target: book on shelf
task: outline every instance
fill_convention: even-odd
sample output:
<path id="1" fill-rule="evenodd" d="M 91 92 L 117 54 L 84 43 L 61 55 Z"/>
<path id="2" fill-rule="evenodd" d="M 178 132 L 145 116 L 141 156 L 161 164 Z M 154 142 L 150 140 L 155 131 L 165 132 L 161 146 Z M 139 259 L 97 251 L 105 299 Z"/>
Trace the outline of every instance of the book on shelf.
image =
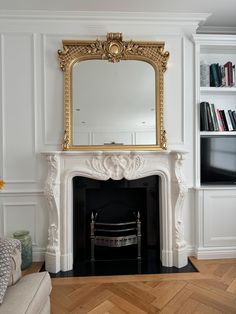
<path id="1" fill-rule="evenodd" d="M 218 63 L 214 63 L 210 65 L 210 86 L 213 87 L 220 87 L 222 82 L 219 68 L 219 64 Z"/>
<path id="2" fill-rule="evenodd" d="M 228 110 L 229 115 L 234 132 L 236 129 L 236 122 L 233 115 L 233 111 L 232 110 Z"/>
<path id="3" fill-rule="evenodd" d="M 213 121 L 214 131 L 219 131 L 219 126 L 216 114 L 215 107 L 213 103 L 210 104 L 210 108 L 211 116 Z"/>
<path id="4" fill-rule="evenodd" d="M 201 61 L 200 68 L 200 86 L 203 87 L 229 87 L 236 86 L 236 80 L 235 65 L 231 61 L 227 61 L 225 64 L 213 63 L 209 65 L 205 61 Z"/>
<path id="5" fill-rule="evenodd" d="M 210 65 L 204 60 L 202 60 L 200 66 L 200 86 L 203 87 L 209 87 L 210 85 Z"/>
<path id="6" fill-rule="evenodd" d="M 209 127 L 207 113 L 207 108 L 206 106 L 207 102 L 201 102 L 200 105 L 200 130 L 203 131 L 209 131 Z"/>
<path id="7" fill-rule="evenodd" d="M 209 104 L 209 102 L 204 101 L 200 103 L 200 130 L 203 131 L 236 131 L 236 114 L 235 110 L 228 110 L 215 108 L 215 105 L 212 103 Z"/>
<path id="8" fill-rule="evenodd" d="M 235 84 L 236 80 L 235 67 L 235 65 L 233 65 L 232 68 L 232 85 L 235 86 L 236 82 Z"/>
<path id="9" fill-rule="evenodd" d="M 220 111 L 219 109 L 216 109 L 216 113 L 219 127 L 219 131 L 223 131 L 221 132 L 225 131 L 221 116 Z"/>
<path id="10" fill-rule="evenodd" d="M 235 125 L 236 123 L 236 111 L 234 111 L 236 110 L 232 111 L 232 115 L 234 119 Z"/>
<path id="11" fill-rule="evenodd" d="M 225 70 L 224 65 L 220 65 L 220 70 L 222 82 L 222 85 L 220 86 L 224 86 L 222 87 L 226 86 L 226 81 Z"/>
<path id="12" fill-rule="evenodd" d="M 208 123 L 209 127 L 209 131 L 214 131 L 214 127 L 213 118 L 211 112 L 210 106 L 208 102 L 206 103 L 207 113 Z"/>
<path id="13" fill-rule="evenodd" d="M 226 86 L 230 87 L 233 86 L 233 66 L 231 61 L 228 61 L 224 66 L 225 70 L 226 82 Z"/>
<path id="14" fill-rule="evenodd" d="M 225 131 L 229 131 L 229 130 L 225 114 L 225 111 L 224 110 L 220 110 L 220 114 L 221 114 L 222 121 L 224 128 Z"/>
<path id="15" fill-rule="evenodd" d="M 229 131 L 233 131 L 234 129 L 233 128 L 229 114 L 230 113 L 226 110 L 224 110 L 225 115 L 227 123 L 228 129 Z"/>

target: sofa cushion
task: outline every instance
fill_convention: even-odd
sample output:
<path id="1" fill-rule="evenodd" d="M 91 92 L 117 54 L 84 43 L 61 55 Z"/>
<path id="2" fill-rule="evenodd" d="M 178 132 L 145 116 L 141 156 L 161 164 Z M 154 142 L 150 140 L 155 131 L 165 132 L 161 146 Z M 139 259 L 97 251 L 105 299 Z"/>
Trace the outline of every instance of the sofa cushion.
<path id="1" fill-rule="evenodd" d="M 0 238 L 0 304 L 2 304 L 5 293 L 9 282 L 12 268 L 11 261 L 11 259 L 12 255 L 16 254 L 17 250 L 21 252 L 21 244 L 19 240 L 15 239 L 8 239 Z"/>
<path id="2" fill-rule="evenodd" d="M 18 283 L 8 288 L 3 303 L 0 307 L 0 314 L 11 314 L 15 313 L 20 314 L 31 314 L 41 313 L 45 305 L 48 301 L 49 296 L 51 291 L 51 280 L 49 274 L 46 272 L 40 272 L 27 275 L 21 278 Z"/>

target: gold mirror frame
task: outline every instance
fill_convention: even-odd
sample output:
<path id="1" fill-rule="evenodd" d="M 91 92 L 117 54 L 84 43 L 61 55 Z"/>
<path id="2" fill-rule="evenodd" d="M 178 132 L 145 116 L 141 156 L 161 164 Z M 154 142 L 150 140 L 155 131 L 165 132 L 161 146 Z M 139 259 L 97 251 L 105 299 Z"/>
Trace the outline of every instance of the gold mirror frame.
<path id="1" fill-rule="evenodd" d="M 166 134 L 163 123 L 164 83 L 164 72 L 166 71 L 169 52 L 164 51 L 165 42 L 154 41 L 123 41 L 121 33 L 107 33 L 107 39 L 103 41 L 99 40 L 94 41 L 80 40 L 63 40 L 63 50 L 58 50 L 58 55 L 61 69 L 64 73 L 64 138 L 62 146 L 64 150 L 150 150 L 167 149 L 167 145 Z M 112 62 L 118 62 L 121 60 L 138 60 L 147 62 L 151 64 L 155 70 L 156 116 L 156 145 L 74 145 L 72 133 L 73 110 L 72 89 L 72 73 L 74 64 L 84 60 L 91 60 L 94 59 L 100 59 Z"/>

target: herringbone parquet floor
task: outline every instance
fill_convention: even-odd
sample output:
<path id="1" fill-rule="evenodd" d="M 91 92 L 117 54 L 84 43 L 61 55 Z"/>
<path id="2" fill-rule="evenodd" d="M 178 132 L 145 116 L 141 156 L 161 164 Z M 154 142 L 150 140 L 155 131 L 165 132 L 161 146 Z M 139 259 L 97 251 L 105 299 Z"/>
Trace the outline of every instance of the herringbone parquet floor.
<path id="1" fill-rule="evenodd" d="M 155 313 L 176 313 L 183 314 L 194 313 L 198 314 L 225 313 L 225 314 L 236 313 L 236 259 L 199 261 L 191 257 L 192 262 L 198 269 L 200 273 L 165 274 L 128 276 L 90 277 L 56 278 L 52 280 L 53 287 L 51 297 L 52 314 L 72 313 L 77 314 L 87 313 L 94 314 L 117 314 L 130 313 L 134 314 Z"/>

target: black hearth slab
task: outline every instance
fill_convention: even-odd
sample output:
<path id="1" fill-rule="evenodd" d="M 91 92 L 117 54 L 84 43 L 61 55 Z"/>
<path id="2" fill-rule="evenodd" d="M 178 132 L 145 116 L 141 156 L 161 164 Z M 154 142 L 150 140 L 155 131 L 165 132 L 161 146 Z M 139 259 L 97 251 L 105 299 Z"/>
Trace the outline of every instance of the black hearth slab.
<path id="1" fill-rule="evenodd" d="M 62 272 L 62 271 L 55 274 L 50 273 L 51 278 L 66 277 L 94 276 L 127 275 L 148 274 L 180 273 L 198 272 L 196 268 L 193 265 L 189 259 L 187 266 L 181 268 L 171 267 L 164 267 L 160 264 L 154 263 L 151 261 L 142 261 L 138 263 L 137 260 L 123 260 L 116 261 L 106 261 L 86 262 L 78 264 L 77 267 L 70 271 Z M 44 272 L 44 267 L 40 270 Z"/>

